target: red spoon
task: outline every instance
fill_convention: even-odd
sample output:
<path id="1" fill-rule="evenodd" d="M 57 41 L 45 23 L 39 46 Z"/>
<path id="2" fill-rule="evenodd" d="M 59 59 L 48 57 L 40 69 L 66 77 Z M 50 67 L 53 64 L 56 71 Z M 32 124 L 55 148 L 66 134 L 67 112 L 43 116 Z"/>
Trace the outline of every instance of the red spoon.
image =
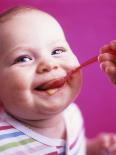
<path id="1" fill-rule="evenodd" d="M 80 66 L 75 69 L 72 73 L 77 71 L 82 68 L 87 66 L 97 61 L 98 61 L 98 56 L 99 55 L 95 56 L 85 61 L 84 63 L 80 64 Z M 111 54 L 115 56 L 116 56 L 116 52 L 112 51 L 108 53 L 110 53 Z"/>
<path id="2" fill-rule="evenodd" d="M 61 77 L 63 78 L 51 80 L 39 86 L 38 89 L 41 90 L 54 89 L 52 88 L 60 87 L 65 84 L 65 83 L 71 76 L 71 75 L 75 73 L 82 68 L 87 66 L 97 61 L 98 61 L 98 56 L 99 55 L 95 56 L 89 59 L 80 65 L 80 66 L 68 73 L 66 77 Z M 109 52 L 112 54 L 116 56 L 116 53 L 114 52 Z"/>
<path id="3" fill-rule="evenodd" d="M 80 69 L 89 65 L 97 61 L 98 61 L 98 56 L 95 56 L 85 61 L 84 63 L 80 64 L 80 66 L 76 68 L 73 72 L 73 73 Z"/>
<path id="4" fill-rule="evenodd" d="M 72 71 L 68 73 L 66 77 L 61 77 L 63 78 L 51 80 L 40 85 L 37 89 L 42 91 L 43 90 L 52 89 L 57 87 L 57 88 L 62 86 L 62 84 L 63 86 L 65 82 L 70 78 L 72 74 L 76 72 L 80 69 L 88 65 L 97 61 L 98 56 L 97 56 L 90 58 L 90 59 L 83 63 L 78 67 L 74 70 L 72 70 Z"/>

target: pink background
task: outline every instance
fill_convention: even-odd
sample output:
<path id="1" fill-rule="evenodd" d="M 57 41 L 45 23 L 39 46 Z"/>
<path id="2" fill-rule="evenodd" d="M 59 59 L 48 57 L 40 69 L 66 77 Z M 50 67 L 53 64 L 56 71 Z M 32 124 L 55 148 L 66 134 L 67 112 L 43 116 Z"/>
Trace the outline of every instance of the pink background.
<path id="1" fill-rule="evenodd" d="M 0 9 L 1 11 L 12 6 L 19 5 L 30 5 L 41 9 L 53 15 L 61 24 L 65 31 L 66 35 L 71 47 L 78 57 L 81 62 L 99 53 L 99 48 L 104 44 L 111 40 L 116 39 L 116 1 L 114 0 L 55 0 L 0 0 Z M 83 87 L 80 95 L 77 99 L 76 102 L 80 107 L 82 111 L 85 121 L 86 133 L 88 137 L 92 137 L 101 132 L 115 132 L 116 130 L 116 88 L 111 85 L 107 78 L 100 69 L 98 63 L 95 64 L 83 69 Z"/>

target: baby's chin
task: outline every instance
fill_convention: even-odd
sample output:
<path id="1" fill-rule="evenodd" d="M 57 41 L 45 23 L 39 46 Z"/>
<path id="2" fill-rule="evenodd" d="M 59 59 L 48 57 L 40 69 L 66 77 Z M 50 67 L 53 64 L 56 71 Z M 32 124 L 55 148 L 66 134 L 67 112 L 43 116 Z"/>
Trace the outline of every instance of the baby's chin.
<path id="1" fill-rule="evenodd" d="M 58 106 L 60 107 L 56 106 L 47 108 L 49 107 L 45 107 L 39 111 L 39 110 L 34 113 L 30 113 L 29 115 L 29 113 L 25 114 L 21 114 L 20 112 L 20 116 L 18 113 L 18 115 L 10 112 L 7 113 L 13 118 L 14 118 L 19 121 L 25 124 L 26 123 L 31 124 L 29 125 L 33 124 L 34 121 L 35 123 L 38 122 L 39 124 L 39 120 L 41 122 L 46 120 L 50 120 L 56 117 L 57 116 L 61 115 L 64 110 L 69 106 L 67 105 L 62 106 L 64 107 Z"/>
<path id="2" fill-rule="evenodd" d="M 11 109 L 5 109 L 5 110 L 9 115 L 18 120 L 22 122 L 29 121 L 38 121 L 44 119 L 50 119 L 48 118 L 53 117 L 57 115 L 58 115 L 64 111 L 64 109 L 68 107 L 69 103 L 70 102 L 65 103 L 67 102 L 59 102 L 55 100 L 54 100 L 50 103 L 42 103 L 41 105 L 39 104 L 40 105 L 35 105 L 31 106 L 31 108 L 28 107 L 26 111 L 25 112 L 19 109 L 18 109 L 15 111 L 14 111 Z"/>

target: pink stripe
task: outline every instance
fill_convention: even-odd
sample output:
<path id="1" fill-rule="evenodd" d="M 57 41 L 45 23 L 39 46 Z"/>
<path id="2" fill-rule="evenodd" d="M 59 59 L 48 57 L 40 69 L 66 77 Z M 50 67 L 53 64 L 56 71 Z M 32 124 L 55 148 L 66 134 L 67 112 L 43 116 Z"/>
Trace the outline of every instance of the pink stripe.
<path id="1" fill-rule="evenodd" d="M 77 142 L 79 138 L 78 136 L 75 141 L 70 145 L 69 149 L 72 149 L 75 145 Z"/>
<path id="2" fill-rule="evenodd" d="M 0 130 L 5 130 L 13 128 L 12 126 L 0 126 Z"/>
<path id="3" fill-rule="evenodd" d="M 63 148 L 65 147 L 62 146 L 57 146 L 58 149 Z"/>
<path id="4" fill-rule="evenodd" d="M 46 154 L 47 155 L 58 155 L 58 152 L 54 152 Z"/>

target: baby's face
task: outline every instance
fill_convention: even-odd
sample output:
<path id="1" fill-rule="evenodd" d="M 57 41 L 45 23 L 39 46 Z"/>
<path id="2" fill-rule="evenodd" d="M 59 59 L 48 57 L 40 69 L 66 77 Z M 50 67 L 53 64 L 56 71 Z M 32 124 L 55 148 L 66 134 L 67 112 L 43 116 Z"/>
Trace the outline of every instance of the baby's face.
<path id="1" fill-rule="evenodd" d="M 17 16 L 0 26 L 1 43 L 0 56 L 0 100 L 8 112 L 20 119 L 34 120 L 46 118 L 55 114 L 57 114 L 66 108 L 70 103 L 78 94 L 80 89 L 81 81 L 81 76 L 79 71 L 76 75 L 76 78 L 72 77 L 69 81 L 62 84 L 62 78 L 66 77 L 67 73 L 79 65 L 77 59 L 71 50 L 65 39 L 64 35 L 61 28 L 56 21 L 46 15 L 37 14 L 33 13 L 28 13 L 23 15 Z M 40 90 L 39 86 L 43 83 L 49 83 L 50 80 L 55 80 L 59 79 L 54 89 L 48 90 Z"/>

